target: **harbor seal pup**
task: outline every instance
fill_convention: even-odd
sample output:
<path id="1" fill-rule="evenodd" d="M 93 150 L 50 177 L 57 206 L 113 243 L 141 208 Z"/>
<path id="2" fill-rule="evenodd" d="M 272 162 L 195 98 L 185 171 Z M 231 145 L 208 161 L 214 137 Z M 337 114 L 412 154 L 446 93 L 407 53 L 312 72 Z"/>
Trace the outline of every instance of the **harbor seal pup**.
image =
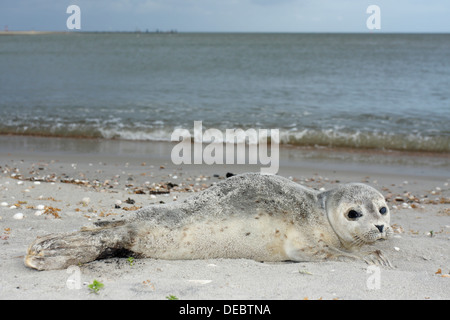
<path id="1" fill-rule="evenodd" d="M 388 238 L 392 233 L 389 209 L 382 194 L 370 186 L 358 183 L 341 185 L 329 191 L 319 192 L 280 176 L 248 173 L 231 177 L 183 201 L 145 207 L 133 213 L 126 220 L 97 222 L 91 227 L 85 227 L 76 232 L 39 237 L 29 246 L 24 265 L 38 270 L 59 269 L 108 257 L 145 257 L 161 259 L 190 259 L 243 258 L 261 261 L 316 261 L 342 258 L 367 259 L 357 251 L 362 245 Z M 390 265 L 380 252 L 375 252 L 370 259 L 386 265 Z"/>

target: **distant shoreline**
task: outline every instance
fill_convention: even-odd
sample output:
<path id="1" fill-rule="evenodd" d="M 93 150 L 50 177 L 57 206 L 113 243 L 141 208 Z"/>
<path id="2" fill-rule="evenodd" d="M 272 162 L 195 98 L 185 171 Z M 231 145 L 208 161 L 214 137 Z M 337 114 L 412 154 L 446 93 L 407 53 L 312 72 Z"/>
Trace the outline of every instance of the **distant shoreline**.
<path id="1" fill-rule="evenodd" d="M 57 34 L 71 34 L 75 33 L 90 34 L 160 34 L 164 35 L 183 34 L 317 34 L 330 35 L 347 34 L 374 35 L 378 34 L 385 35 L 422 35 L 450 35 L 450 33 L 442 32 L 415 32 L 411 33 L 407 32 L 379 32 L 375 33 L 361 32 L 242 32 L 234 31 L 230 32 L 224 31 L 185 31 L 169 30 L 165 31 L 156 29 L 151 31 L 147 30 L 143 31 L 142 30 L 136 31 L 88 31 L 78 30 L 56 31 L 36 31 L 32 30 L 18 31 L 0 31 L 0 35 L 34 35 Z"/>
<path id="2" fill-rule="evenodd" d="M 171 34 L 176 34 L 179 32 L 175 30 L 162 31 L 164 30 L 147 31 L 149 30 L 143 31 L 84 31 L 80 30 L 60 31 L 43 31 L 28 30 L 24 31 L 0 31 L 0 35 L 32 35 L 55 34 L 71 34 L 75 33 L 92 34 L 106 34 L 104 33 L 113 34 Z"/>
<path id="3" fill-rule="evenodd" d="M 62 31 L 36 31 L 30 30 L 32 31 L 0 31 L 0 35 L 33 35 L 52 34 L 65 34 L 70 33 L 72 32 Z"/>

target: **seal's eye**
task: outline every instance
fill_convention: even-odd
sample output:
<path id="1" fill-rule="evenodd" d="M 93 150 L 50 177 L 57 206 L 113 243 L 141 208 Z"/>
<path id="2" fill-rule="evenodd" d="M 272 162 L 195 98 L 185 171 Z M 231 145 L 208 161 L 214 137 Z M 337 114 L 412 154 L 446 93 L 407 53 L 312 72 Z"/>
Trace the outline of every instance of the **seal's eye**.
<path id="1" fill-rule="evenodd" d="M 383 208 L 380 208 L 379 212 L 381 212 L 379 213 L 383 215 L 386 214 L 387 210 L 387 208 L 386 207 L 382 207 Z"/>
<path id="2" fill-rule="evenodd" d="M 350 210 L 348 213 L 348 218 L 353 219 L 354 219 L 358 218 L 362 216 L 362 214 L 354 210 Z"/>

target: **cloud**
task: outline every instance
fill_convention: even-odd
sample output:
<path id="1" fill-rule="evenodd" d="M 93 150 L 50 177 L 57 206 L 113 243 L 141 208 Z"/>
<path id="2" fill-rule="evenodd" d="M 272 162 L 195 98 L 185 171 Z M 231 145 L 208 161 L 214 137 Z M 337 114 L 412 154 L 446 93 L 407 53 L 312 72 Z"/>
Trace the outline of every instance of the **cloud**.
<path id="1" fill-rule="evenodd" d="M 299 2 L 299 0 L 251 0 L 250 2 L 257 5 L 268 6 L 278 6 L 288 4 L 288 3 Z M 303 2 L 305 2 L 304 0 Z"/>
<path id="2" fill-rule="evenodd" d="M 332 0 L 206 0 L 32 0 L 0 0 L 0 24 L 7 25 L 13 30 L 22 30 L 33 29 L 40 30 L 64 30 L 67 17 L 66 8 L 72 4 L 80 5 L 82 13 L 82 30 L 87 31 L 143 30 L 168 29 L 177 29 L 181 31 L 201 31 L 286 32 L 365 32 L 367 15 L 365 9 L 374 1 L 348 0 L 337 1 Z M 376 4 L 381 7 L 382 32 L 434 32 L 450 32 L 448 17 L 450 13 L 450 4 L 448 0 L 428 0 L 425 4 L 419 1 L 403 0 L 394 1 L 388 0 L 376 0 Z"/>

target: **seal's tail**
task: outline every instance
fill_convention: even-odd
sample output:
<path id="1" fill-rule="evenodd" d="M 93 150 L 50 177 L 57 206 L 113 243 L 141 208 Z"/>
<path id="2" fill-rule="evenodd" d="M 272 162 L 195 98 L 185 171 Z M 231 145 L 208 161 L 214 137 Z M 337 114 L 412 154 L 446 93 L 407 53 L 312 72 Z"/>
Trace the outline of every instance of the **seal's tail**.
<path id="1" fill-rule="evenodd" d="M 130 229 L 120 223 L 115 222 L 99 228 L 84 228 L 79 231 L 71 233 L 53 234 L 37 238 L 29 247 L 24 262 L 26 266 L 39 270 L 63 269 L 73 265 L 78 265 L 100 259 L 115 256 L 135 256 L 129 249 L 131 246 L 131 238 Z"/>

